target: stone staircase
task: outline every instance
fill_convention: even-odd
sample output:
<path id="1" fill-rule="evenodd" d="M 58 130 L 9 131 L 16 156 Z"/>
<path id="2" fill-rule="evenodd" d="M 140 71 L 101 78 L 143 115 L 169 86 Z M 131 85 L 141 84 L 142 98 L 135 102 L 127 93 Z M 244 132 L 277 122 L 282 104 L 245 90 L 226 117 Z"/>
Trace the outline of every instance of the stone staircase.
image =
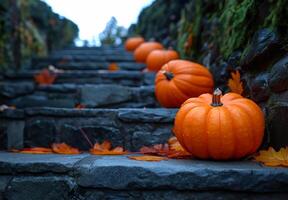
<path id="1" fill-rule="evenodd" d="M 111 141 L 113 146 L 122 146 L 129 151 L 136 152 L 143 146 L 149 146 L 154 144 L 165 143 L 172 134 L 171 130 L 177 109 L 165 109 L 160 107 L 154 96 L 154 73 L 142 72 L 146 65 L 135 63 L 132 55 L 120 47 L 78 48 L 80 47 L 53 52 L 48 58 L 37 58 L 33 59 L 31 68 L 16 72 L 7 72 L 1 75 L 0 90 L 0 104 L 14 105 L 17 109 L 10 109 L 0 112 L 0 148 L 4 150 L 15 148 L 39 146 L 47 147 L 54 142 L 64 142 L 82 150 L 87 150 L 91 148 L 80 132 L 84 131 L 93 143 L 107 139 Z M 251 161 L 225 162 L 219 162 L 192 160 L 172 160 L 156 162 L 132 161 L 125 156 L 95 156 L 85 153 L 73 156 L 61 155 L 32 155 L 3 152 L 0 155 L 0 199 L 54 199 L 73 199 L 77 200 L 112 199 L 245 199 L 288 199 L 288 170 L 283 168 L 268 168 Z M 34 83 L 33 76 L 48 65 L 52 65 L 59 69 L 63 69 L 64 73 L 59 74 L 54 84 L 49 86 L 39 86 Z M 112 63 L 117 63 L 120 70 L 111 72 L 106 69 Z M 85 105 L 86 109 L 74 109 L 78 104 Z"/>

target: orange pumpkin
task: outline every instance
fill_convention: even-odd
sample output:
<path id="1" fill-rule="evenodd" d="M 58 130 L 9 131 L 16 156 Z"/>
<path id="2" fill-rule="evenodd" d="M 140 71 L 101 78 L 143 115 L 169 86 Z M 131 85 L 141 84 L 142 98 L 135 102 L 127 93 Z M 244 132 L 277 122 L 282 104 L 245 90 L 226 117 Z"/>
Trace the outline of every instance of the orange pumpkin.
<path id="1" fill-rule="evenodd" d="M 128 51 L 133 51 L 139 46 L 146 41 L 144 41 L 144 38 L 140 37 L 130 37 L 132 38 L 128 38 L 125 43 L 125 49 Z"/>
<path id="2" fill-rule="evenodd" d="M 163 65 L 172 60 L 180 59 L 179 58 L 179 56 L 177 52 L 173 50 L 153 50 L 148 56 L 146 60 L 147 67 L 149 71 L 159 71 Z"/>
<path id="3" fill-rule="evenodd" d="M 164 65 L 158 73 L 157 73 L 155 81 L 155 91 L 156 97 L 160 104 L 164 107 L 180 107 L 183 102 L 192 97 L 197 97 L 204 93 L 208 93 L 213 91 L 213 78 L 211 74 L 208 69 L 199 64 L 184 60 L 172 60 Z"/>
<path id="4" fill-rule="evenodd" d="M 175 119 L 174 132 L 181 145 L 194 156 L 203 159 L 212 159 L 219 160 L 238 159 L 254 153 L 260 146 L 263 138 L 264 130 L 264 116 L 260 108 L 254 102 L 235 93 L 228 93 L 223 96 L 220 90 L 216 89 L 213 95 L 209 94 L 204 94 L 196 98 L 191 98 L 186 101 L 179 110 Z"/>
<path id="5" fill-rule="evenodd" d="M 134 51 L 134 57 L 137 62 L 141 62 L 144 63 L 146 62 L 146 59 L 150 52 L 152 52 L 154 50 L 160 49 L 164 49 L 164 48 L 160 43 L 156 42 L 146 42 L 142 44 Z"/>

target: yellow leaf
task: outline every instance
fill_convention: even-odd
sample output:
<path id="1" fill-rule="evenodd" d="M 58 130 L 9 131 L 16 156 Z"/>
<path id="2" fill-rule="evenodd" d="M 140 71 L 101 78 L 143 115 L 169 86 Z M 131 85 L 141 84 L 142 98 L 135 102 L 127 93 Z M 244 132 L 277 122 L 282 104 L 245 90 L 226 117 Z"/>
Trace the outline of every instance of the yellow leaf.
<path id="1" fill-rule="evenodd" d="M 53 142 L 52 147 L 53 152 L 60 154 L 80 154 L 80 151 L 76 148 L 70 146 L 65 143 L 54 143 Z"/>
<path id="2" fill-rule="evenodd" d="M 234 74 L 232 71 L 231 75 L 232 79 L 231 77 L 228 81 L 228 87 L 230 88 L 231 92 L 233 92 L 241 95 L 243 92 L 243 85 L 240 79 L 241 79 L 239 71 L 237 70 Z"/>
<path id="3" fill-rule="evenodd" d="M 284 148 L 281 148 L 278 152 L 276 151 L 271 147 L 267 150 L 263 150 L 258 153 L 260 154 L 254 157 L 256 161 L 260 162 L 267 166 L 281 166 L 288 167 L 288 147 Z"/>
<path id="4" fill-rule="evenodd" d="M 96 155 L 123 155 L 128 153 L 125 151 L 124 151 L 123 147 L 117 147 L 113 149 L 112 148 L 111 142 L 107 140 L 105 140 L 102 144 L 96 143 L 92 149 L 90 149 L 90 153 Z"/>
<path id="5" fill-rule="evenodd" d="M 129 156 L 128 158 L 133 160 L 142 161 L 158 161 L 167 160 L 168 158 L 157 156 L 144 155 L 142 156 Z"/>
<path id="6" fill-rule="evenodd" d="M 117 64 L 115 63 L 111 63 L 110 65 L 109 63 L 108 70 L 109 71 L 115 71 L 119 70 L 119 68 Z"/>
<path id="7" fill-rule="evenodd" d="M 51 148 L 39 147 L 33 147 L 31 148 L 24 148 L 20 150 L 12 150 L 12 152 L 20 153 L 33 154 L 46 154 L 53 153 Z"/>

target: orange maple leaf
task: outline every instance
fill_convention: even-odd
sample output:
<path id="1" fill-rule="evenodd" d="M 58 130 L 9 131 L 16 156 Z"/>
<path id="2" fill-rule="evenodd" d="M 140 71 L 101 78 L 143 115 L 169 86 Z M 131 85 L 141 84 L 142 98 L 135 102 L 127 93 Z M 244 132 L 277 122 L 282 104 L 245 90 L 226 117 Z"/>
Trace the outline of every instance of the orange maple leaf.
<path id="1" fill-rule="evenodd" d="M 33 154 L 48 154 L 53 153 L 51 148 L 39 147 L 33 147 L 31 148 L 24 148 L 20 150 L 12 150 L 12 152 L 20 153 Z"/>
<path id="2" fill-rule="evenodd" d="M 276 151 L 271 147 L 270 146 L 268 150 L 263 150 L 258 153 L 260 154 L 256 156 L 253 158 L 257 161 L 262 163 L 267 166 L 273 166 L 271 167 L 280 166 L 288 167 L 288 147 L 284 148 L 281 148 L 278 152 Z"/>
<path id="3" fill-rule="evenodd" d="M 65 143 L 53 143 L 52 145 L 52 149 L 54 153 L 63 154 L 80 154 L 80 151 L 76 148 L 70 146 Z"/>
<path id="4" fill-rule="evenodd" d="M 168 142 L 169 147 L 169 151 L 167 157 L 172 158 L 190 158 L 193 156 L 183 148 L 179 142 L 176 137 L 171 137 Z"/>
<path id="5" fill-rule="evenodd" d="M 167 160 L 169 159 L 164 157 L 158 156 L 145 155 L 141 156 L 129 156 L 128 158 L 133 160 L 142 161 L 158 161 Z"/>
<path id="6" fill-rule="evenodd" d="M 113 149 L 112 148 L 111 142 L 107 140 L 106 140 L 101 144 L 97 143 L 94 145 L 92 149 L 90 149 L 90 153 L 96 155 L 123 155 L 128 153 L 125 151 L 124 151 L 123 147 L 117 147 Z"/>
<path id="7" fill-rule="evenodd" d="M 77 104 L 76 104 L 74 108 L 77 109 L 82 109 L 86 108 L 86 105 L 80 104 L 81 103 Z"/>
<path id="8" fill-rule="evenodd" d="M 119 70 L 119 68 L 117 64 L 115 63 L 111 63 L 110 65 L 109 63 L 108 70 L 109 71 L 115 71 Z"/>
<path id="9" fill-rule="evenodd" d="M 43 69 L 40 73 L 34 76 L 35 81 L 40 85 L 49 85 L 53 84 L 57 76 L 56 74 L 52 73 L 47 69 Z"/>
<path id="10" fill-rule="evenodd" d="M 228 81 L 228 86 L 232 92 L 236 93 L 241 95 L 243 92 L 243 85 L 240 79 L 241 79 L 239 71 L 237 70 L 234 74 L 232 71 L 231 75 L 232 79 L 231 77 Z"/>
<path id="11" fill-rule="evenodd" d="M 140 153 L 144 154 L 157 155 L 166 155 L 169 150 L 169 148 L 168 144 L 157 144 L 151 147 L 149 147 L 145 146 L 140 149 Z"/>

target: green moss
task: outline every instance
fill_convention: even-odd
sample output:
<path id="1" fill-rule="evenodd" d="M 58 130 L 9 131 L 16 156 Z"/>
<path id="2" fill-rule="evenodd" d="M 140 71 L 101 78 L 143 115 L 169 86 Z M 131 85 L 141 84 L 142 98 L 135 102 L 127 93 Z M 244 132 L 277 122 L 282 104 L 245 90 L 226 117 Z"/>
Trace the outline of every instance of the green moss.
<path id="1" fill-rule="evenodd" d="M 249 23 L 249 18 L 253 18 L 254 13 L 253 12 L 255 4 L 255 0 L 244 0 L 240 3 L 236 0 L 227 0 L 223 9 L 223 13 L 220 17 L 221 28 L 223 32 L 221 33 L 222 35 L 220 42 L 220 50 L 223 56 L 227 58 L 233 51 L 248 43 L 247 38 Z"/>

